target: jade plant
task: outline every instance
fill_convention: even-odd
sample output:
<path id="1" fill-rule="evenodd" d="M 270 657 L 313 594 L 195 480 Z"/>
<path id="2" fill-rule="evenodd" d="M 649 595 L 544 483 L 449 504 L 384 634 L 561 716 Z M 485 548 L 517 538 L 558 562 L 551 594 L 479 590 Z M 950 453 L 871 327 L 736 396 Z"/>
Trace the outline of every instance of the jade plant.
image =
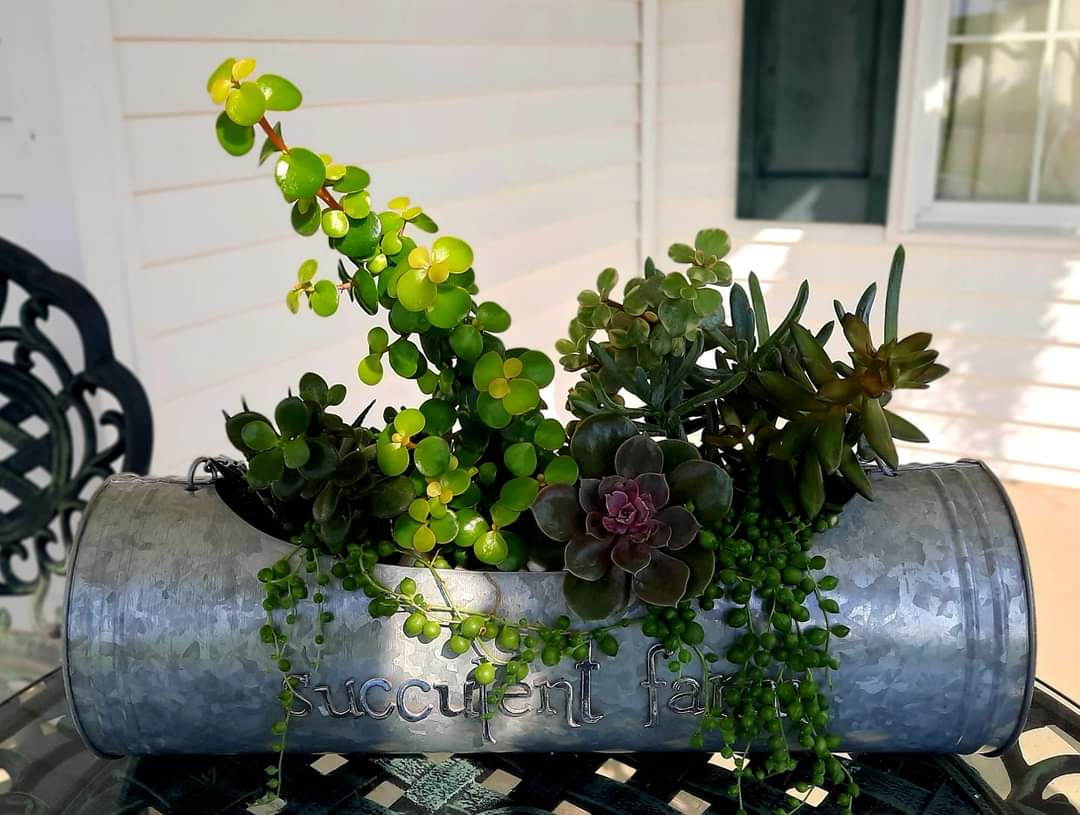
<path id="1" fill-rule="evenodd" d="M 260 570 L 267 620 L 260 633 L 283 680 L 272 744 L 280 759 L 267 767 L 267 800 L 283 796 L 281 769 L 302 650 L 290 638 L 299 614 L 315 615 L 314 669 L 334 617 L 326 607 L 332 591 L 364 592 L 371 616 L 400 619 L 403 633 L 455 654 L 476 653 L 472 679 L 486 690 L 489 711 L 534 668 L 587 658 L 593 648 L 614 657 L 626 635 L 661 643 L 674 675 L 696 671 L 709 701 L 689 744 L 737 757 L 731 795 L 741 815 L 743 781 L 783 775 L 798 794 L 823 785 L 840 811 L 849 812 L 858 789 L 835 750 L 840 738 L 829 731 L 828 675 L 840 666 L 829 646 L 849 633 L 829 592 L 838 586 L 813 538 L 838 523 L 843 505 L 857 494 L 873 499 L 868 468 L 897 468 L 895 440 L 926 441 L 922 432 L 887 407 L 895 389 L 926 387 L 946 372 L 924 332 L 899 338 L 897 327 L 904 252 L 898 248 L 888 279 L 882 340 L 876 345 L 869 327 L 877 284 L 867 287 L 853 313 L 836 303 L 837 320 L 851 349 L 848 362 L 832 360 L 826 349 L 834 322 L 812 331 L 800 322 L 810 291 L 805 281 L 783 319 L 771 325 L 758 277 L 734 284 L 728 233 L 710 228 L 668 250 L 673 271 L 661 271 L 652 260 L 617 293 L 617 270 L 600 271 L 595 288 L 582 291 L 566 337 L 554 343 L 563 369 L 578 376 L 566 397 L 567 425 L 552 415 L 544 397 L 556 370 L 546 353 L 502 342 L 512 318 L 498 303 L 480 300 L 471 246 L 459 237 L 439 236 L 434 218 L 405 195 L 376 207 L 366 170 L 310 148 L 291 145 L 266 113 L 299 108 L 302 93 L 283 76 L 255 73 L 253 59 L 227 59 L 206 83 L 212 102 L 223 107 L 215 126 L 218 141 L 231 156 L 251 152 L 261 130 L 260 164 L 270 160 L 294 230 L 303 237 L 321 233 L 339 258 L 334 274 L 321 278 L 316 260 L 303 260 L 285 290 L 286 310 L 328 318 L 354 303 L 364 315 L 383 315 L 386 324 L 370 326 L 355 369 L 361 387 L 377 386 L 389 370 L 416 383 L 421 402 L 347 420 L 336 412 L 347 390 L 311 372 L 266 415 L 247 408 L 226 417 L 226 432 L 247 466 L 226 469 L 240 505 L 262 526 L 294 544 L 293 554 Z M 441 572 L 454 568 L 513 571 L 528 568 L 561 571 L 568 614 L 545 620 L 509 619 L 458 604 Z M 379 563 L 414 565 L 431 573 L 443 596 L 426 600 L 409 577 L 391 587 L 380 580 Z M 700 619 L 723 601 L 723 625 L 740 632 L 732 645 L 714 651 Z M 769 752 L 752 770 L 743 756 L 752 747 Z"/>

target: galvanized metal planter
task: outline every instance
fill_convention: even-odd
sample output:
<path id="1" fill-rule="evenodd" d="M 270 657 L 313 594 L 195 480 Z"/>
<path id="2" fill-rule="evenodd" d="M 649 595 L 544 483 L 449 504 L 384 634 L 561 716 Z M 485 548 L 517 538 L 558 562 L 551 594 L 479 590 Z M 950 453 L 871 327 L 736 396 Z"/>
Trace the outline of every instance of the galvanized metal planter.
<path id="1" fill-rule="evenodd" d="M 992 473 L 977 461 L 903 468 L 899 477 L 878 480 L 875 503 L 855 499 L 817 545 L 841 583 L 835 596 L 851 635 L 834 646 L 841 665 L 832 682 L 834 726 L 847 750 L 971 752 L 1006 747 L 1022 729 L 1033 687 L 1034 636 L 1031 588 L 1022 539 L 1006 495 Z M 73 719 L 91 748 L 106 754 L 265 752 L 270 725 L 280 715 L 273 698 L 282 685 L 257 634 L 265 620 L 256 573 L 292 547 L 251 527 L 228 508 L 209 484 L 189 492 L 181 480 L 121 476 L 108 481 L 89 504 L 72 558 L 68 592 L 64 672 Z M 317 673 L 310 671 L 313 614 L 301 611 L 293 640 L 305 649 L 292 663 L 303 682 L 289 729 L 288 748 L 306 752 L 684 750 L 704 705 L 700 683 L 689 677 L 672 680 L 659 645 L 651 648 L 637 630 L 620 631 L 620 654 L 546 669 L 509 691 L 490 721 L 481 716 L 486 704 L 469 680 L 471 655 L 458 657 L 403 636 L 400 619 L 371 619 L 363 594 L 329 591 L 328 609 L 334 612 Z M 560 574 L 453 572 L 445 578 L 458 605 L 551 622 L 564 611 Z M 425 569 L 378 567 L 387 585 L 410 575 L 429 598 L 439 593 Z M 718 609 L 701 617 L 708 643 L 719 650 L 732 636 Z"/>

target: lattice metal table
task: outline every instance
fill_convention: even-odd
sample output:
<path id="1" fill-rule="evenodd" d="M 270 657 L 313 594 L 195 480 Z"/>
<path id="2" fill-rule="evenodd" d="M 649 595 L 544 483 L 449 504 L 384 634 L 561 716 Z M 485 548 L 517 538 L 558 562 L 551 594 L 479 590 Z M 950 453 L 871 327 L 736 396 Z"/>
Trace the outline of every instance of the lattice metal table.
<path id="1" fill-rule="evenodd" d="M 736 808 L 726 793 L 733 777 L 719 754 L 671 753 L 667 754 L 491 754 L 471 756 L 289 756 L 286 760 L 286 812 L 301 815 L 564 815 L 720 815 Z M 267 756 L 158 757 L 103 760 L 86 751 L 67 720 L 62 679 L 56 671 L 0 705 L 0 815 L 103 815 L 244 814 L 260 793 Z M 855 812 L 872 815 L 1078 815 L 1080 802 L 1080 710 L 1044 684 L 1039 686 L 1022 742 L 1000 758 L 888 754 L 851 756 L 849 765 L 863 792 Z M 783 787 L 751 783 L 746 808 L 755 815 L 766 815 L 784 799 Z M 804 811 L 826 815 L 838 811 L 826 800 L 809 802 Z"/>

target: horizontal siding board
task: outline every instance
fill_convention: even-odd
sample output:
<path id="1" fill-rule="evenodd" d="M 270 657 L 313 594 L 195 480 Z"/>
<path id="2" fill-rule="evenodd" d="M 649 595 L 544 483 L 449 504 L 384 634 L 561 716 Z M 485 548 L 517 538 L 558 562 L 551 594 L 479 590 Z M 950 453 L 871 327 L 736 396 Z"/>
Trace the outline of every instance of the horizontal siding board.
<path id="1" fill-rule="evenodd" d="M 338 259 L 319 239 L 305 241 L 297 235 L 243 249 L 213 254 L 146 269 L 142 277 L 144 308 L 151 309 L 154 304 L 169 301 L 179 279 L 185 282 L 186 297 L 172 300 L 169 309 L 157 309 L 152 327 L 154 335 L 172 332 L 201 322 L 225 318 L 246 309 L 277 305 L 284 309 L 282 297 L 292 280 L 294 265 L 308 255 L 318 258 L 325 272 L 331 272 Z M 478 271 L 482 282 L 496 283 L 502 271 L 485 262 L 484 244 L 565 219 L 564 201 L 575 201 L 575 211 L 582 214 L 602 210 L 618 203 L 636 201 L 636 175 L 634 165 L 629 164 L 601 171 L 518 188 L 489 196 L 457 202 L 440 209 L 438 217 L 444 233 L 466 236 L 479 250 Z"/>
<path id="2" fill-rule="evenodd" d="M 14 114 L 14 107 L 8 65 L 9 53 L 1 31 L 0 33 L 0 119 L 11 119 Z"/>
<path id="3" fill-rule="evenodd" d="M 420 0 L 395 0 L 391 3 L 368 0 L 322 0 L 307 13 L 288 0 L 261 0 L 255 13 L 245 4 L 224 4 L 217 0 L 187 0 L 162 6 L 142 0 L 112 0 L 113 35 L 126 39 L 220 39 L 227 35 L 253 40 L 292 40 L 369 42 L 374 41 L 443 43 L 449 41 L 530 44 L 557 41 L 580 42 L 636 42 L 639 36 L 637 11 L 632 3 L 569 3 L 558 0 L 455 0 L 449 3 Z"/>
<path id="4" fill-rule="evenodd" d="M 284 116 L 283 133 L 289 144 L 314 146 L 320 152 L 329 152 L 341 160 L 361 164 L 443 153 L 483 145 L 496 146 L 518 140 L 529 140 L 599 128 L 635 125 L 638 119 L 636 86 L 623 86 L 542 91 L 533 94 L 332 107 L 315 107 Z M 266 171 L 257 167 L 255 150 L 241 161 L 225 153 L 213 138 L 214 112 L 179 118 L 154 118 L 127 120 L 125 126 L 131 166 L 132 187 L 138 192 L 261 176 Z"/>
<path id="5" fill-rule="evenodd" d="M 360 350 L 365 320 L 350 320 L 347 311 L 333 319 L 319 319 L 307 314 L 295 319 L 276 304 L 219 320 L 210 321 L 148 341 L 146 351 L 147 358 L 169 362 L 153 366 L 143 374 L 156 399 L 168 399 L 234 378 L 264 360 L 276 360 L 343 341 Z M 485 279 L 505 282 L 553 262 L 558 263 L 634 237 L 636 202 L 631 201 L 607 211 L 578 217 L 477 246 L 477 267 L 499 270 L 498 275 L 487 275 Z"/>
<path id="6" fill-rule="evenodd" d="M 718 78 L 733 75 L 740 76 L 739 51 L 723 47 L 713 43 L 692 43 L 678 46 L 661 47 L 659 58 L 659 80 L 662 86 L 679 83 L 706 83 L 715 82 Z M 727 100 L 716 100 L 716 104 L 722 104 Z"/>
<path id="7" fill-rule="evenodd" d="M 636 83 L 637 79 L 637 45 L 553 45 L 542 48 L 525 48 L 508 45 L 297 44 L 291 43 L 117 42 L 116 47 L 123 112 L 129 116 L 206 112 L 210 105 L 203 80 L 225 55 L 236 53 L 256 58 L 264 69 L 290 77 L 305 93 L 308 104 L 339 104 L 536 91 L 545 88 Z"/>
<path id="8" fill-rule="evenodd" d="M 658 184 L 658 194 L 661 200 L 685 198 L 706 198 L 720 191 L 729 189 L 735 179 L 737 171 L 736 162 L 732 160 L 711 162 L 671 161 L 665 163 L 664 170 Z"/>
<path id="9" fill-rule="evenodd" d="M 895 393 L 892 408 L 905 415 L 908 410 L 939 414 L 946 414 L 1013 422 L 1023 425 L 1035 425 L 1051 429 L 1080 431 L 1080 387 L 1054 387 L 1015 381 L 1002 382 L 952 373 L 926 390 L 906 390 Z"/>
<path id="10" fill-rule="evenodd" d="M 731 144 L 735 133 L 733 125 L 715 124 L 682 123 L 665 125 L 660 128 L 658 135 L 659 155 L 666 168 L 667 162 L 677 162 L 690 163 L 724 161 L 733 162 L 737 159 L 733 152 L 725 149 L 726 145 Z M 721 188 L 720 193 L 726 192 Z"/>
<path id="11" fill-rule="evenodd" d="M 742 0 L 663 0 L 660 4 L 659 31 L 661 42 L 666 45 L 670 43 L 678 45 L 703 41 L 726 43 L 733 35 L 736 41 L 741 30 Z"/>
<path id="12" fill-rule="evenodd" d="M 637 156 L 637 133 L 634 127 L 620 127 L 415 159 L 367 165 L 373 179 L 374 201 L 383 201 L 406 190 L 438 220 L 438 203 L 497 192 L 506 188 L 635 161 Z M 266 169 L 267 177 L 206 188 L 190 188 L 137 196 L 136 207 L 145 262 L 156 263 L 278 238 L 290 233 L 288 211 Z"/>
<path id="13" fill-rule="evenodd" d="M 0 156 L 3 156 L 3 168 L 0 172 L 0 196 L 10 196 L 24 193 L 23 172 L 20 159 L 25 153 L 20 132 L 11 120 L 0 119 Z"/>
<path id="14" fill-rule="evenodd" d="M 738 98 L 738 74 L 715 76 L 706 81 L 690 83 L 664 84 L 660 87 L 659 102 L 659 120 L 661 129 L 675 123 L 718 124 L 729 122 L 733 131 L 737 126 L 737 120 L 725 103 L 729 98 Z"/>
<path id="15" fill-rule="evenodd" d="M 0 195 L 0 236 L 14 243 L 24 243 L 27 232 L 26 216 L 27 218 L 26 201 L 20 196 Z"/>

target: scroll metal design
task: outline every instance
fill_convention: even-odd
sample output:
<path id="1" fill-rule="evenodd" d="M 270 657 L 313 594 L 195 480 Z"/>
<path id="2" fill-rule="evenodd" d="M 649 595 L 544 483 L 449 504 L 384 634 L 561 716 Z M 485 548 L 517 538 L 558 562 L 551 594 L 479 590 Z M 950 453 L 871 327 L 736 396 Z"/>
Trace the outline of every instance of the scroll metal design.
<path id="1" fill-rule="evenodd" d="M 48 268 L 39 258 L 0 238 L 0 443 L 0 596 L 33 595 L 35 624 L 45 633 L 55 633 L 56 625 L 45 620 L 44 599 L 52 575 L 64 575 L 67 559 L 90 487 L 118 469 L 139 473 L 147 472 L 152 446 L 152 420 L 147 396 L 135 376 L 114 358 L 107 320 L 97 300 L 81 284 Z M 52 312 L 65 313 L 77 331 L 82 361 L 71 362 L 49 333 Z M 102 407 L 101 395 L 109 394 L 116 406 Z"/>

